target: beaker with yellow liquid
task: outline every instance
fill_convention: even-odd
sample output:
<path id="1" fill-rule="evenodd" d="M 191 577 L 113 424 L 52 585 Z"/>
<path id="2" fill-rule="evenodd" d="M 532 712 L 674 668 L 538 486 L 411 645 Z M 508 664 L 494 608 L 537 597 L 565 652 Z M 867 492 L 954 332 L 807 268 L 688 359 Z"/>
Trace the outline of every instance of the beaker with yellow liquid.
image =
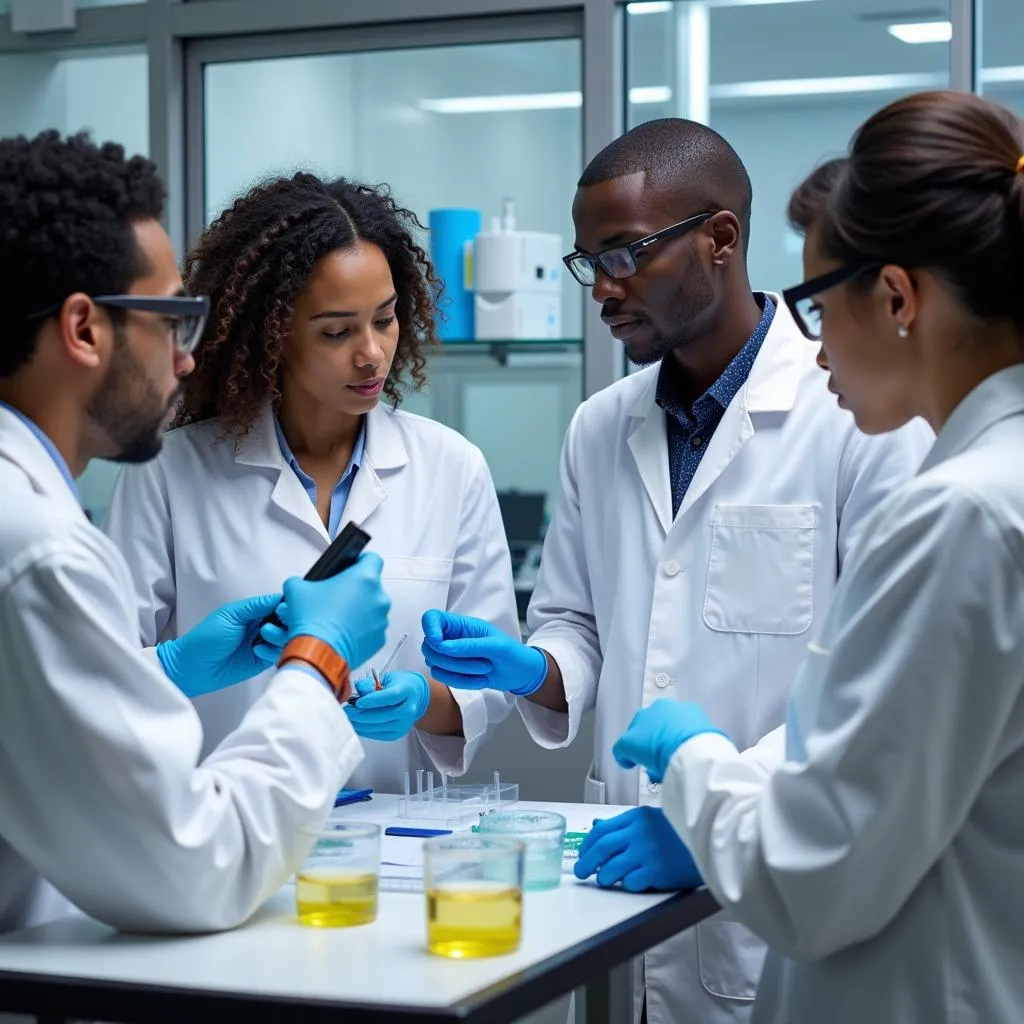
<path id="1" fill-rule="evenodd" d="M 377 918 L 380 865 L 380 826 L 362 822 L 329 821 L 317 834 L 309 854 L 296 873 L 296 905 L 300 923 L 316 927 L 345 927 L 370 923 Z"/>
<path id="2" fill-rule="evenodd" d="M 454 958 L 472 958 L 506 954 L 519 948 L 522 932 L 522 899 L 525 856 L 525 843 L 520 840 L 458 835 L 432 839 L 425 842 L 424 879 L 427 915 L 427 947 L 431 953 Z"/>

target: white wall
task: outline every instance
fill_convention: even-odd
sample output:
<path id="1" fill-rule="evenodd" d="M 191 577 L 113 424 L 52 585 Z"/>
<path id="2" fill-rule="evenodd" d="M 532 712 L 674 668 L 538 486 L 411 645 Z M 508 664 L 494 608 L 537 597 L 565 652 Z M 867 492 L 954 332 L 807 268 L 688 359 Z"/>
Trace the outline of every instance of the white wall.
<path id="1" fill-rule="evenodd" d="M 757 289 L 779 291 L 802 280 L 802 240 L 791 232 L 785 213 L 790 194 L 816 164 L 845 151 L 853 131 L 887 99 L 874 97 L 832 100 L 775 101 L 771 104 L 749 102 L 711 105 L 711 124 L 736 150 L 750 173 L 754 194 L 748 264 L 751 283 Z"/>
<path id="2" fill-rule="evenodd" d="M 22 134 L 33 135 L 43 128 L 63 126 L 66 106 L 66 91 L 63 70 L 53 59 L 45 55 L 9 55 L 0 57 L 0 132 L 3 136 Z"/>
<path id="3" fill-rule="evenodd" d="M 67 131 L 89 129 L 97 141 L 113 140 L 122 144 L 129 155 L 149 153 L 148 70 L 148 56 L 143 52 L 127 52 L 102 56 L 68 57 L 58 62 L 63 70 L 65 83 L 65 102 L 64 125 Z"/>
<path id="4" fill-rule="evenodd" d="M 352 165 L 356 148 L 353 109 L 353 60 L 333 55 L 208 65 L 205 74 L 206 219 L 208 223 L 260 179 L 307 170 L 319 174 L 341 174 Z"/>
<path id="5" fill-rule="evenodd" d="M 68 57 L 57 53 L 0 56 L 0 136 L 19 134 L 33 135 L 53 127 L 65 134 L 84 129 L 92 130 L 95 141 L 112 140 L 123 144 L 129 154 L 148 154 L 149 144 L 148 105 L 148 59 L 146 53 L 122 50 L 98 52 L 83 56 Z M 97 520 L 103 516 L 118 469 L 113 463 L 94 461 L 78 482 L 84 508 Z"/>

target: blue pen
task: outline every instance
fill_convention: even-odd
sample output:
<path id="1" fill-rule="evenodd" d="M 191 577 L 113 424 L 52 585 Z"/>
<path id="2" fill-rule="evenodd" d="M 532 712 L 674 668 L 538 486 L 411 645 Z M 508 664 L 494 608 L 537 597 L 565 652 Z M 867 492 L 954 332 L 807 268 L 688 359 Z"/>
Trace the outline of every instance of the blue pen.
<path id="1" fill-rule="evenodd" d="M 435 829 L 404 827 L 393 827 L 385 828 L 385 835 L 392 836 L 418 838 L 427 838 L 452 834 L 452 830 L 446 829 Z"/>

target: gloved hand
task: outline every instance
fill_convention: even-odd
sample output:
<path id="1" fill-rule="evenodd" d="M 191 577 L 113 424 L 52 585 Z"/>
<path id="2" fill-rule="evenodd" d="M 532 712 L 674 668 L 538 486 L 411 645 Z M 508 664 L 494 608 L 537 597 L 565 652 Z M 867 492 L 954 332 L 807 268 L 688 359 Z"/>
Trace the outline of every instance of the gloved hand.
<path id="1" fill-rule="evenodd" d="M 703 881 L 692 857 L 660 808 L 635 807 L 610 819 L 595 821 L 592 830 L 583 841 L 574 871 L 577 878 L 585 879 L 596 873 L 598 886 L 609 887 L 621 882 L 626 891 L 693 889 L 702 885 Z"/>
<path id="2" fill-rule="evenodd" d="M 640 765 L 646 768 L 651 781 L 661 782 L 673 754 L 683 743 L 697 735 L 708 732 L 725 734 L 712 724 L 699 704 L 665 698 L 657 700 L 635 714 L 627 730 L 613 746 L 612 753 L 619 765 L 627 769 Z"/>
<path id="3" fill-rule="evenodd" d="M 355 705 L 346 704 L 345 710 L 357 735 L 363 738 L 392 741 L 403 738 L 427 710 L 430 698 L 430 689 L 427 679 L 421 674 L 409 671 L 387 672 L 381 677 L 382 689 L 377 691 L 372 678 L 356 680 L 354 688 L 358 700 Z"/>
<path id="4" fill-rule="evenodd" d="M 166 675 L 190 698 L 229 687 L 257 675 L 275 661 L 279 653 L 272 645 L 261 641 L 253 647 L 260 621 L 274 611 L 281 599 L 280 593 L 254 597 L 227 604 L 208 616 L 181 637 L 156 644 L 156 652 Z"/>
<path id="5" fill-rule="evenodd" d="M 517 696 L 527 696 L 539 689 L 546 679 L 548 668 L 546 656 L 541 650 L 525 645 L 483 620 L 434 609 L 425 612 L 422 618 L 424 639 L 421 650 L 432 677 L 452 687 L 472 690 L 491 689 L 507 692 Z"/>
<path id="6" fill-rule="evenodd" d="M 295 636 L 310 635 L 325 641 L 353 667 L 364 664 L 384 646 L 391 602 L 381 585 L 382 560 L 376 553 L 364 552 L 351 567 L 328 579 L 311 582 L 294 576 L 284 583 L 284 601 L 274 609 L 285 626 L 287 633 L 269 622 L 260 629 L 261 638 L 269 645 L 283 647 L 285 642 Z"/>

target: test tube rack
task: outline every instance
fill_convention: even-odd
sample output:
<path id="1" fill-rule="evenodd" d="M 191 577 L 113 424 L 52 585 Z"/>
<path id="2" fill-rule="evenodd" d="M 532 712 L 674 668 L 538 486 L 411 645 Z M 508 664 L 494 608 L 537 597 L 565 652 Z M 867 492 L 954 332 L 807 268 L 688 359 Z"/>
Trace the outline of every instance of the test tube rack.
<path id="1" fill-rule="evenodd" d="M 493 783 L 480 785 L 450 784 L 447 772 L 441 772 L 441 786 L 434 787 L 434 772 L 420 769 L 416 773 L 416 788 L 412 790 L 411 775 L 406 771 L 404 781 L 404 796 L 399 798 L 398 815 L 403 818 L 442 822 L 448 826 L 456 826 L 477 820 L 482 815 L 504 809 L 518 801 L 519 784 L 501 782 L 499 770 L 494 772 Z"/>

